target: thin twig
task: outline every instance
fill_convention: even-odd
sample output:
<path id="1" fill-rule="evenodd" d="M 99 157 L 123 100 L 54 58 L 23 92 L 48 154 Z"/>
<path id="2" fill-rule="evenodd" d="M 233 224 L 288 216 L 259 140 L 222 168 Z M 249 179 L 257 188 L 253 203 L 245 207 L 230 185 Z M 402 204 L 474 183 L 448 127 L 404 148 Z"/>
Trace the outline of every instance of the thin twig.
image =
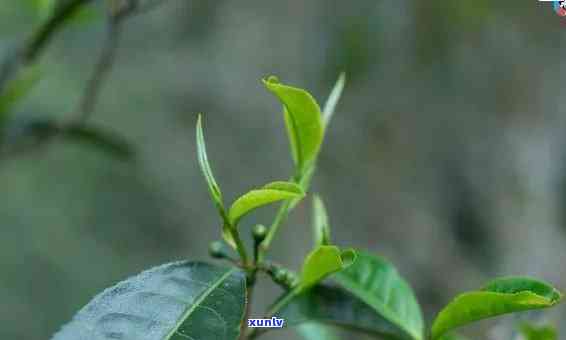
<path id="1" fill-rule="evenodd" d="M 124 21 L 128 18 L 138 14 L 146 12 L 155 8 L 165 0 L 152 1 L 148 4 L 140 5 L 140 0 L 114 0 L 110 5 L 105 42 L 92 74 L 88 81 L 82 97 L 72 120 L 66 123 L 55 123 L 59 127 L 49 134 L 30 143 L 26 143 L 21 147 L 16 146 L 9 151 L 0 150 L 0 158 L 16 156 L 17 151 L 27 152 L 39 147 L 43 144 L 48 142 L 66 129 L 76 127 L 84 124 L 94 111 L 101 89 L 113 66 Z M 16 77 L 21 68 L 35 63 L 48 44 L 65 23 L 77 11 L 94 0 L 68 0 L 57 8 L 54 14 L 32 34 L 25 44 L 8 55 L 0 65 L 0 95 L 5 89 L 7 84 Z"/>
<path id="2" fill-rule="evenodd" d="M 92 115 L 104 82 L 107 78 L 114 64 L 120 36 L 123 25 L 123 21 L 126 16 L 120 14 L 116 15 L 110 13 L 108 19 L 106 36 L 106 40 L 102 48 L 100 56 L 88 81 L 78 108 L 76 120 L 79 122 L 84 122 Z"/>
<path id="3" fill-rule="evenodd" d="M 86 87 L 77 112 L 77 121 L 80 123 L 86 121 L 92 114 L 100 94 L 101 89 L 111 70 L 115 62 L 120 37 L 125 20 L 134 15 L 151 10 L 161 4 L 163 0 L 152 2 L 153 6 L 141 6 L 139 0 L 116 0 L 109 10 L 106 37 L 101 53 Z"/>
<path id="4" fill-rule="evenodd" d="M 6 58 L 0 68 L 0 93 L 2 93 L 6 85 L 17 73 L 21 67 L 26 66 L 34 62 L 42 52 L 54 35 L 63 25 L 70 16 L 83 6 L 94 0 L 68 0 L 58 8 L 52 17 L 43 24 L 30 38 L 24 45 Z"/>

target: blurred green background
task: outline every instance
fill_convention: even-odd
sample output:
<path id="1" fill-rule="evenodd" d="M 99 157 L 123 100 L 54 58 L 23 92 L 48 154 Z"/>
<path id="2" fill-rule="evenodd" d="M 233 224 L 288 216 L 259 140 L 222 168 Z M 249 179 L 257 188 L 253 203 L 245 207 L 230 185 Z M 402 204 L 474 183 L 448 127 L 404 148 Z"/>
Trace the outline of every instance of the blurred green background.
<path id="1" fill-rule="evenodd" d="M 414 287 L 429 320 L 454 294 L 481 286 L 489 277 L 516 274 L 536 275 L 566 289 L 566 112 L 560 96 L 565 78 L 566 21 L 553 14 L 551 5 L 534 1 L 334 1 L 329 0 L 291 1 L 165 0 L 157 9 L 127 21 L 115 64 L 90 123 L 115 132 L 127 139 L 136 151 L 136 162 L 121 161 L 91 146 L 61 141 L 0 161 L 0 339 L 47 339 L 98 291 L 151 266 L 178 259 L 206 259 L 208 242 L 219 238 L 219 221 L 196 162 L 194 127 L 198 111 L 205 113 L 205 135 L 214 172 L 229 201 L 248 189 L 272 180 L 288 178 L 292 166 L 279 104 L 263 87 L 259 79 L 274 73 L 284 82 L 308 89 L 322 103 L 341 70 L 348 74 L 347 88 L 327 133 L 312 191 L 320 193 L 327 203 L 337 244 L 365 248 L 390 258 Z M 94 16 L 59 33 L 42 58 L 43 79 L 16 109 L 11 126 L 16 129 L 19 121 L 41 118 L 67 119 L 78 102 L 104 40 L 103 4 L 92 5 Z M 280 234 L 271 256 L 296 269 L 310 248 L 310 199 L 297 208 Z M 0 55 L 7 55 L 36 28 L 41 19 L 26 0 L 10 0 L 0 5 Z M 512 320 L 506 318 L 467 329 L 468 334 L 489 334 L 480 338 L 505 339 Z M 251 215 L 241 227 L 246 237 L 253 223 L 270 223 L 273 207 Z M 266 283 L 259 288 L 260 307 L 280 291 Z M 565 307 L 544 315 L 551 321 L 565 320 Z M 289 330 L 265 336 L 272 339 L 294 338 Z"/>

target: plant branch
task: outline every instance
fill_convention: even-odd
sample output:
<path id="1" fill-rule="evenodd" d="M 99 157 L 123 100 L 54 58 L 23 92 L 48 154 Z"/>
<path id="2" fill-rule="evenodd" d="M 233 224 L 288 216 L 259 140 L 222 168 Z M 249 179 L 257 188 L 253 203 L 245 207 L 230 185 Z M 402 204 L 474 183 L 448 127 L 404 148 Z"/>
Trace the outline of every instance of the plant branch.
<path id="1" fill-rule="evenodd" d="M 264 261 L 265 257 L 270 245 L 274 238 L 278 230 L 282 224 L 286 221 L 290 211 L 292 208 L 292 201 L 287 201 L 282 204 L 278 210 L 273 222 L 272 223 L 265 238 L 262 243 L 258 247 L 258 262 L 260 263 Z"/>
<path id="2" fill-rule="evenodd" d="M 37 31 L 33 33 L 28 41 L 20 48 L 6 58 L 0 68 L 0 94 L 4 91 L 6 85 L 17 73 L 19 69 L 34 62 L 38 57 L 58 30 L 62 27 L 68 18 L 79 9 L 94 0 L 70 0 L 63 3 L 56 11 Z"/>
<path id="3" fill-rule="evenodd" d="M 224 224 L 227 226 L 231 236 L 236 244 L 236 249 L 239 255 L 245 269 L 247 273 L 251 270 L 249 260 L 245 246 L 242 240 L 239 232 L 237 226 L 232 224 L 222 204 L 218 204 L 217 207 Z"/>
<path id="4" fill-rule="evenodd" d="M 240 340 L 245 340 L 247 337 L 246 333 L 247 325 L 247 321 L 250 317 L 253 298 L 254 287 L 255 285 L 255 281 L 251 282 L 247 281 L 246 290 L 247 288 L 247 298 L 244 317 L 241 325 L 240 334 Z"/>
<path id="5" fill-rule="evenodd" d="M 143 4 L 138 0 L 112 0 L 109 4 L 109 9 L 107 20 L 105 41 L 93 71 L 88 81 L 73 118 L 68 122 L 52 123 L 57 128 L 47 134 L 43 134 L 33 141 L 24 141 L 22 146 L 17 145 L 8 151 L 1 150 L 0 158 L 16 156 L 16 152 L 23 152 L 32 151 L 47 142 L 70 129 L 83 125 L 93 112 L 99 97 L 101 89 L 113 66 L 124 22 L 127 18 L 154 9 L 166 0 L 158 0 Z M 71 16 L 79 10 L 94 0 L 67 0 L 60 5 L 49 19 L 34 32 L 26 42 L 6 57 L 0 66 L 0 95 L 4 92 L 12 79 L 16 78 L 21 69 L 36 62 L 41 54 L 55 35 L 64 25 Z"/>
<path id="6" fill-rule="evenodd" d="M 102 48 L 100 56 L 88 81 L 77 111 L 77 121 L 84 122 L 92 115 L 104 81 L 108 76 L 112 68 L 114 63 L 120 35 L 122 31 L 123 19 L 126 16 L 109 14 L 107 26 L 106 40 Z"/>
<path id="7" fill-rule="evenodd" d="M 248 271 L 250 266 L 248 257 L 246 249 L 240 236 L 240 234 L 236 227 L 235 226 L 230 228 L 230 231 L 233 238 L 236 244 L 236 247 L 239 254 L 243 263 L 243 265 Z"/>
<path id="8" fill-rule="evenodd" d="M 299 200 L 291 200 L 283 203 L 280 207 L 277 213 L 265 239 L 260 245 L 259 254 L 259 262 L 263 261 L 271 243 L 282 224 L 286 221 L 291 209 L 292 211 Z M 309 187 L 316 168 L 316 162 L 313 162 L 304 172 L 297 169 L 295 175 L 289 180 L 297 184 L 306 192 Z"/>

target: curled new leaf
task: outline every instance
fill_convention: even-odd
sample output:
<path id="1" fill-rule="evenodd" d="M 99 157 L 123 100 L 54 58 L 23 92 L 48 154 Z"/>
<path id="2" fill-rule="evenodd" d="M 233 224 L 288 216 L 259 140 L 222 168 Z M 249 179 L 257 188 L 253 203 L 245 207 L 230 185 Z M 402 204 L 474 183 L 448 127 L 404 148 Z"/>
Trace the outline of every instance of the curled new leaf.
<path id="1" fill-rule="evenodd" d="M 465 293 L 458 296 L 439 313 L 432 326 L 432 338 L 437 339 L 445 333 L 456 328 L 476 321 L 509 313 L 552 307 L 561 301 L 562 294 L 547 283 L 529 278 L 519 277 L 511 277 L 494 280 L 480 290 Z"/>
<path id="2" fill-rule="evenodd" d="M 300 173 L 303 173 L 305 170 L 316 157 L 323 141 L 324 129 L 320 107 L 313 97 L 305 90 L 281 84 L 275 77 L 271 77 L 263 81 L 268 90 L 275 94 L 282 103 L 284 107 L 284 116 L 291 147 L 293 158 Z"/>
<path id="3" fill-rule="evenodd" d="M 282 182 L 280 181 L 267 184 L 263 188 L 250 191 L 239 198 L 231 205 L 229 212 L 229 220 L 231 225 L 235 226 L 243 216 L 255 209 L 268 204 L 283 200 L 300 198 L 304 196 L 304 193 L 299 186 L 290 182 Z"/>
<path id="4" fill-rule="evenodd" d="M 202 122 L 202 118 L 200 114 L 198 117 L 196 129 L 196 138 L 198 159 L 201 170 L 206 180 L 211 195 L 215 203 L 219 208 L 223 207 L 222 198 L 222 194 L 218 185 L 212 173 L 208 159 L 203 133 Z"/>
<path id="5" fill-rule="evenodd" d="M 356 255 L 354 251 L 350 249 L 342 251 L 336 246 L 320 246 L 311 252 L 306 258 L 303 266 L 300 284 L 300 290 L 308 289 L 322 280 L 329 275 L 342 270 L 350 266 L 355 261 Z"/>
<path id="6" fill-rule="evenodd" d="M 330 229 L 326 209 L 322 200 L 319 196 L 315 195 L 313 201 L 313 229 L 315 246 L 327 245 L 331 245 L 330 234 Z"/>
<path id="7" fill-rule="evenodd" d="M 324 105 L 323 112 L 323 116 L 324 126 L 328 126 L 329 123 L 335 111 L 335 109 L 339 101 L 343 91 L 345 85 L 346 79 L 345 73 L 341 73 L 328 98 Z"/>

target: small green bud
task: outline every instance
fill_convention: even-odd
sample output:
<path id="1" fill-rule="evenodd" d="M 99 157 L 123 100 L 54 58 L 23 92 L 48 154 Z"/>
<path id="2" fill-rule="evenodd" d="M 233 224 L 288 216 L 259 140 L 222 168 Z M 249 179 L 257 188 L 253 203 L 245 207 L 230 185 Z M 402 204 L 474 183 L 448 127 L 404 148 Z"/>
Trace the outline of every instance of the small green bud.
<path id="1" fill-rule="evenodd" d="M 261 243 L 265 238 L 267 235 L 267 229 L 264 225 L 258 224 L 259 225 L 255 225 L 252 230 L 252 233 L 254 240 L 256 243 L 257 244 Z"/>
<path id="2" fill-rule="evenodd" d="M 277 283 L 284 284 L 286 280 L 288 273 L 288 271 L 284 269 L 280 268 L 277 268 L 274 272 L 273 278 Z"/>
<path id="3" fill-rule="evenodd" d="M 209 253 L 211 257 L 216 258 L 224 258 L 228 257 L 224 250 L 224 246 L 221 241 L 214 241 L 210 243 L 209 248 Z"/>

